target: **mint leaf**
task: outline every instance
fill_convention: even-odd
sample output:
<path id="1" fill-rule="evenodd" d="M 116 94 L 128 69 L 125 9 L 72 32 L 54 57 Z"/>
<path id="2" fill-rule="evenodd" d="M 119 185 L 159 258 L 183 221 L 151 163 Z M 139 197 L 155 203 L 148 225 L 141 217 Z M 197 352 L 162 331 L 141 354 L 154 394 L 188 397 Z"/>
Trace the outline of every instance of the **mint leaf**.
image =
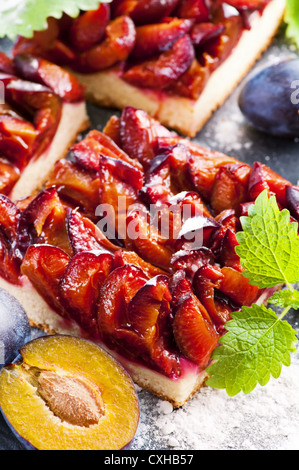
<path id="1" fill-rule="evenodd" d="M 290 307 L 295 309 L 299 309 L 299 291 L 292 289 L 285 289 L 287 290 L 282 290 L 274 293 L 272 297 L 269 299 L 269 303 L 270 303 L 275 306 L 283 308 Z"/>
<path id="2" fill-rule="evenodd" d="M 250 207 L 248 216 L 240 218 L 243 230 L 237 234 L 237 240 L 239 244 L 236 248 L 236 253 L 240 256 L 242 265 L 245 269 L 244 276 L 250 279 L 250 284 L 258 285 L 261 288 L 273 287 L 277 285 L 287 283 L 288 285 L 298 282 L 299 278 L 298 259 L 299 261 L 299 249 L 298 224 L 294 222 L 290 223 L 290 215 L 287 209 L 280 211 L 274 196 L 268 197 L 267 192 L 263 191 L 256 200 L 254 205 Z"/>
<path id="3" fill-rule="evenodd" d="M 272 309 L 254 304 L 252 307 L 243 307 L 241 312 L 232 313 L 232 319 L 226 325 L 228 332 L 221 338 L 219 347 L 215 349 L 212 358 L 215 362 L 206 370 L 212 376 L 207 380 L 207 385 L 221 389 L 225 388 L 228 395 L 233 396 L 242 391 L 246 394 L 251 392 L 259 383 L 262 387 L 267 384 L 271 375 L 277 379 L 281 372 L 282 365 L 289 366 L 291 362 L 290 353 L 295 352 L 296 334 L 288 322 L 280 320 Z"/>
<path id="4" fill-rule="evenodd" d="M 298 0 L 287 0 L 286 2 L 285 21 L 287 23 L 286 36 L 289 38 L 294 40 L 298 47 L 299 47 L 299 4 Z"/>
<path id="5" fill-rule="evenodd" d="M 7 36 L 13 41 L 19 34 L 28 38 L 33 36 L 34 31 L 39 31 L 47 28 L 47 18 L 51 16 L 59 19 L 65 13 L 74 18 L 79 15 L 80 10 L 90 10 L 97 9 L 102 1 L 98 0 L 11 0 L 7 1 L 3 0 L 0 6 L 0 33 L 1 37 Z M 101 0 L 106 4 L 110 0 Z"/>

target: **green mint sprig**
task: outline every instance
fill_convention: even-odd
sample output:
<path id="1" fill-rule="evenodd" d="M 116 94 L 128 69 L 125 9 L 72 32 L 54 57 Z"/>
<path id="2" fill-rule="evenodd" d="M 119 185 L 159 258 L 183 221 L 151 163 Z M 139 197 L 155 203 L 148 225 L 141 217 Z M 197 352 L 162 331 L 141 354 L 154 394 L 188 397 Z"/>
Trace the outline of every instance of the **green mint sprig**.
<path id="1" fill-rule="evenodd" d="M 292 284 L 299 281 L 299 247 L 298 224 L 290 221 L 290 213 L 285 209 L 280 211 L 274 196 L 269 198 L 265 191 L 259 195 L 254 204 L 250 209 L 247 217 L 240 217 L 243 231 L 237 234 L 238 245 L 235 250 L 240 257 L 241 265 L 245 268 L 244 275 L 250 280 L 249 282 L 262 288 L 270 288 L 282 284 L 286 284 L 286 289 L 275 292 L 269 300 L 273 305 L 284 308 L 279 317 L 271 308 L 267 308 L 263 305 L 254 304 L 250 307 L 243 307 L 240 312 L 233 313 L 232 318 L 226 325 L 227 332 L 220 340 L 220 345 L 214 352 L 212 356 L 213 361 L 207 370 L 210 376 L 207 383 L 211 387 L 225 389 L 229 396 L 233 396 L 242 391 L 246 394 L 251 392 L 258 384 L 263 386 L 267 384 L 271 375 L 276 379 L 280 376 L 282 365 L 289 366 L 291 361 L 290 353 L 296 352 L 296 345 L 297 341 L 296 332 L 287 321 L 283 320 L 290 309 L 299 307 L 299 292 L 295 290 Z"/>
<path id="2" fill-rule="evenodd" d="M 34 31 L 40 31 L 47 28 L 47 21 L 48 17 L 61 18 L 62 14 L 65 13 L 72 17 L 77 17 L 82 9 L 84 11 L 97 9 L 101 3 L 107 3 L 112 0 L 24 0 L 2 0 L 0 6 L 0 37 L 6 36 L 13 41 L 19 34 L 28 38 L 33 36 Z"/>
<path id="3" fill-rule="evenodd" d="M 299 4 L 298 0 L 286 0 L 285 23 L 286 21 L 287 26 L 286 31 L 286 36 L 289 38 L 294 40 L 298 47 L 299 47 Z"/>

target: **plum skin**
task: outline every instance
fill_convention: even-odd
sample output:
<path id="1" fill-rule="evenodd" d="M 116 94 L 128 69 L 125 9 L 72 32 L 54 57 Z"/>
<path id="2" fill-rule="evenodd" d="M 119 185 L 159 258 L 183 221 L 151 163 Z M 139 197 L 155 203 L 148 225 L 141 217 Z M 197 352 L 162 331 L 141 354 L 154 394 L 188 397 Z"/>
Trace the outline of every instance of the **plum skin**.
<path id="1" fill-rule="evenodd" d="M 31 339 L 31 330 L 28 318 L 26 313 L 22 306 L 16 298 L 3 289 L 0 289 L 0 368 L 16 359 L 19 353 L 20 348 Z"/>
<path id="2" fill-rule="evenodd" d="M 259 130 L 272 135 L 285 138 L 291 138 L 299 136 L 299 101 L 291 98 L 297 94 L 294 86 L 299 78 L 299 59 L 286 60 L 270 66 L 266 67 L 249 79 L 242 89 L 239 98 L 239 105 L 240 109 L 249 122 Z"/>

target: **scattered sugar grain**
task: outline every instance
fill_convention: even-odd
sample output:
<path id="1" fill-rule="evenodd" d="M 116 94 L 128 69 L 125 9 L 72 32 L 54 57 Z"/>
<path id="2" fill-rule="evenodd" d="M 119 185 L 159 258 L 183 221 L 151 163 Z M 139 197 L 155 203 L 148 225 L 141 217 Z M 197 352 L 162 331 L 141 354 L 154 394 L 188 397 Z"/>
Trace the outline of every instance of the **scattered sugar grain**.
<path id="1" fill-rule="evenodd" d="M 135 449 L 159 450 L 164 449 L 195 450 L 270 450 L 292 449 L 299 450 L 299 362 L 296 356 L 294 363 L 289 367 L 283 367 L 281 375 L 276 381 L 273 377 L 265 387 L 257 386 L 252 393 L 245 395 L 241 393 L 234 397 L 228 397 L 225 391 L 204 387 L 187 403 L 179 409 L 173 409 L 171 403 L 160 400 L 145 391 L 140 392 L 141 421 L 138 434 L 135 443 Z"/>

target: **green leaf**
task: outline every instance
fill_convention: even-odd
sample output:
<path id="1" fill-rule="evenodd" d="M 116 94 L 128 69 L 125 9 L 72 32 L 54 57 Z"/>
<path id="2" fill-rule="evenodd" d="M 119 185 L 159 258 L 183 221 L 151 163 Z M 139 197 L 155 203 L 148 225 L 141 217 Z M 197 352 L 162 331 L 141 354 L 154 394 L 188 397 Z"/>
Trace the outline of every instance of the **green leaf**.
<path id="1" fill-rule="evenodd" d="M 273 287 L 277 285 L 286 283 L 291 284 L 298 282 L 299 278 L 298 259 L 299 261 L 299 247 L 298 224 L 294 222 L 290 223 L 290 212 L 286 209 L 280 211 L 274 196 L 268 197 L 267 192 L 263 191 L 256 200 L 254 205 L 250 207 L 248 216 L 240 218 L 243 230 L 242 232 L 237 233 L 237 240 L 239 244 L 236 248 L 236 253 L 240 256 L 242 265 L 245 269 L 244 276 L 250 279 L 250 284 L 258 285 L 261 288 Z"/>
<path id="2" fill-rule="evenodd" d="M 283 308 L 290 306 L 290 307 L 295 309 L 299 309 L 299 291 L 292 289 L 285 289 L 287 290 L 282 290 L 274 293 L 272 297 L 270 298 L 269 298 L 268 302 L 275 306 Z"/>
<path id="3" fill-rule="evenodd" d="M 287 0 L 286 2 L 285 21 L 287 24 L 286 34 L 288 38 L 293 39 L 299 48 L 299 4 L 298 0 Z"/>
<path id="4" fill-rule="evenodd" d="M 214 362 L 208 367 L 207 371 L 211 376 L 206 383 L 210 386 L 215 388 L 226 389 L 228 396 L 233 396 L 242 391 L 246 394 L 251 392 L 259 383 L 262 387 L 267 384 L 271 375 L 277 379 L 281 372 L 282 365 L 289 366 L 291 362 L 290 353 L 295 352 L 296 334 L 288 322 L 280 320 L 273 310 L 255 304 L 251 307 L 243 307 L 241 312 L 232 313 L 232 319 L 226 325 L 227 333 L 221 338 L 219 347 L 215 349 L 212 358 Z"/>
<path id="5" fill-rule="evenodd" d="M 97 9 L 101 1 L 99 0 L 11 0 L 7 1 L 3 0 L 0 6 L 0 31 L 1 37 L 7 36 L 13 41 L 19 34 L 28 38 L 33 36 L 34 31 L 39 31 L 47 28 L 47 18 L 51 16 L 59 19 L 65 13 L 74 18 L 79 15 L 80 10 L 90 10 Z M 101 0 L 106 3 L 111 0 Z"/>

